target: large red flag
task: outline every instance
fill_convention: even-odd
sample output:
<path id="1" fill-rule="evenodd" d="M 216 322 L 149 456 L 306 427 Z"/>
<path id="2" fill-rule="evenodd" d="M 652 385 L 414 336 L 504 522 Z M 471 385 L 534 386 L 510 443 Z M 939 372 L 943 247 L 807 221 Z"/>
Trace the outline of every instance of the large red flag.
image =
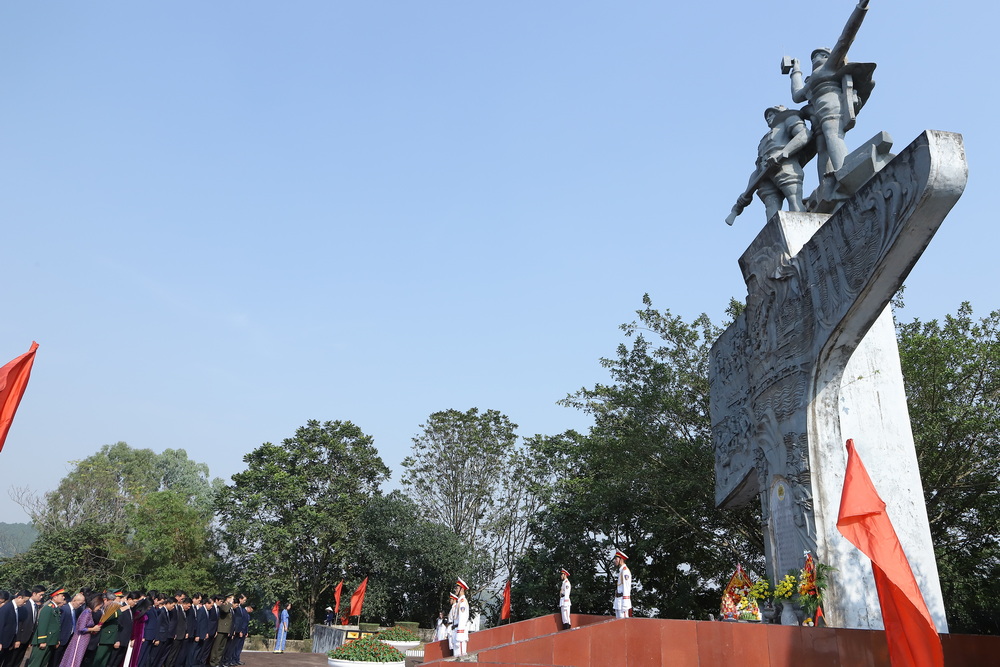
<path id="1" fill-rule="evenodd" d="M 2 449 L 9 430 L 30 376 L 35 354 L 38 344 L 33 341 L 29 351 L 11 361 L 0 369 L 0 451 Z"/>
<path id="2" fill-rule="evenodd" d="M 271 611 L 275 618 L 276 631 L 280 623 L 280 600 L 276 601 Z"/>
<path id="3" fill-rule="evenodd" d="M 350 610 L 350 616 L 360 616 L 363 604 L 368 578 L 367 576 L 361 583 L 351 597 Z"/>
<path id="4" fill-rule="evenodd" d="M 511 581 L 508 579 L 503 592 L 503 601 L 500 613 L 500 619 L 502 620 L 510 618 L 511 608 Z"/>
<path id="5" fill-rule="evenodd" d="M 914 576 L 886 511 L 886 505 L 879 496 L 855 448 L 853 440 L 847 440 L 848 460 L 837 527 L 844 537 L 870 558 L 881 607 L 889 653 L 893 667 L 943 667 L 944 662 L 941 642 Z"/>
<path id="6" fill-rule="evenodd" d="M 339 619 L 339 611 L 342 592 L 343 586 L 343 580 L 339 582 L 335 589 L 334 596 L 335 600 L 334 609 L 334 617 Z"/>

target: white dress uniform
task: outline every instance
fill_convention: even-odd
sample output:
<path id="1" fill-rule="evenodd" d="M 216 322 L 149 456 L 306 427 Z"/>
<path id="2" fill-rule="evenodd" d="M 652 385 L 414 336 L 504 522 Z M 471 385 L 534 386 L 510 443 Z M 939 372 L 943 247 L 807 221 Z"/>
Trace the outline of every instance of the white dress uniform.
<path id="1" fill-rule="evenodd" d="M 561 583 L 560 589 L 559 608 L 560 606 L 561 617 L 564 629 L 568 629 L 570 625 L 570 617 L 571 603 L 570 596 L 572 587 L 568 575 Z"/>
<path id="2" fill-rule="evenodd" d="M 458 607 L 457 602 L 457 598 L 452 600 L 452 604 L 447 619 L 448 630 L 447 631 L 447 636 L 451 653 L 454 655 L 456 648 L 456 634 L 457 612 Z"/>
<path id="3" fill-rule="evenodd" d="M 457 609 L 456 620 L 456 630 L 455 641 L 456 649 L 454 653 L 455 656 L 461 656 L 466 654 L 468 638 L 468 626 L 470 610 L 469 605 L 463 590 L 456 604 Z"/>
<path id="4" fill-rule="evenodd" d="M 625 618 L 629 616 L 629 611 L 632 606 L 630 596 L 632 580 L 630 571 L 627 565 L 623 562 L 619 569 L 615 603 L 616 618 Z"/>

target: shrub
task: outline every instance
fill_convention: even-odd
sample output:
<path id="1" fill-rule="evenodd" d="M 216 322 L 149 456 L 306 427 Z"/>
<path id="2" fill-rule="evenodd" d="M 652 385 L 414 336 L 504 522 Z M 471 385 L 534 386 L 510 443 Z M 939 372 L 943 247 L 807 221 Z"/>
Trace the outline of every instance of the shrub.
<path id="1" fill-rule="evenodd" d="M 403 641 L 419 641 L 419 637 L 408 629 L 400 626 L 396 626 L 382 631 L 377 634 L 376 637 L 381 640 L 402 642 Z"/>
<path id="2" fill-rule="evenodd" d="M 334 659 L 370 662 L 400 662 L 405 660 L 405 656 L 398 650 L 380 641 L 373 636 L 370 636 L 355 640 L 327 653 L 328 657 Z"/>

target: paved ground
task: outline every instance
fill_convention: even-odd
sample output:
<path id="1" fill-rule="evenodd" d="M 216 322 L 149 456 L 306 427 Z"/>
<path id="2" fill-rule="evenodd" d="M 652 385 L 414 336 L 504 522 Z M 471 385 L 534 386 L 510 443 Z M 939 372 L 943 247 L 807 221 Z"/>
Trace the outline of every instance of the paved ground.
<path id="1" fill-rule="evenodd" d="M 255 651 L 244 651 L 241 658 L 247 667 L 326 667 L 327 661 L 325 654 L 311 653 L 287 653 L 275 654 L 271 652 Z M 407 658 L 405 667 L 413 667 L 422 663 L 421 658 Z"/>

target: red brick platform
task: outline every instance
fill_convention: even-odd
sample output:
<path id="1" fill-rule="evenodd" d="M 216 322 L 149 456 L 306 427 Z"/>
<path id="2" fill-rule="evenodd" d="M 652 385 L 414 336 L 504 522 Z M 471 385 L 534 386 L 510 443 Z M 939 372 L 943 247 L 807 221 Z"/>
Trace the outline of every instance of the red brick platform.
<path id="1" fill-rule="evenodd" d="M 470 661 L 493 667 L 659 667 L 663 665 L 682 667 L 731 667 L 737 665 L 766 667 L 890 667 L 884 633 L 880 631 L 803 627 L 742 623 L 632 618 L 628 619 L 579 615 L 572 615 L 574 629 L 562 632 L 558 615 L 551 615 L 472 633 L 469 644 Z M 998 664 L 1000 653 L 1000 636 L 942 635 L 946 666 L 951 667 Z M 426 667 L 444 667 L 455 662 L 444 657 L 446 641 L 424 645 L 424 663 Z"/>

